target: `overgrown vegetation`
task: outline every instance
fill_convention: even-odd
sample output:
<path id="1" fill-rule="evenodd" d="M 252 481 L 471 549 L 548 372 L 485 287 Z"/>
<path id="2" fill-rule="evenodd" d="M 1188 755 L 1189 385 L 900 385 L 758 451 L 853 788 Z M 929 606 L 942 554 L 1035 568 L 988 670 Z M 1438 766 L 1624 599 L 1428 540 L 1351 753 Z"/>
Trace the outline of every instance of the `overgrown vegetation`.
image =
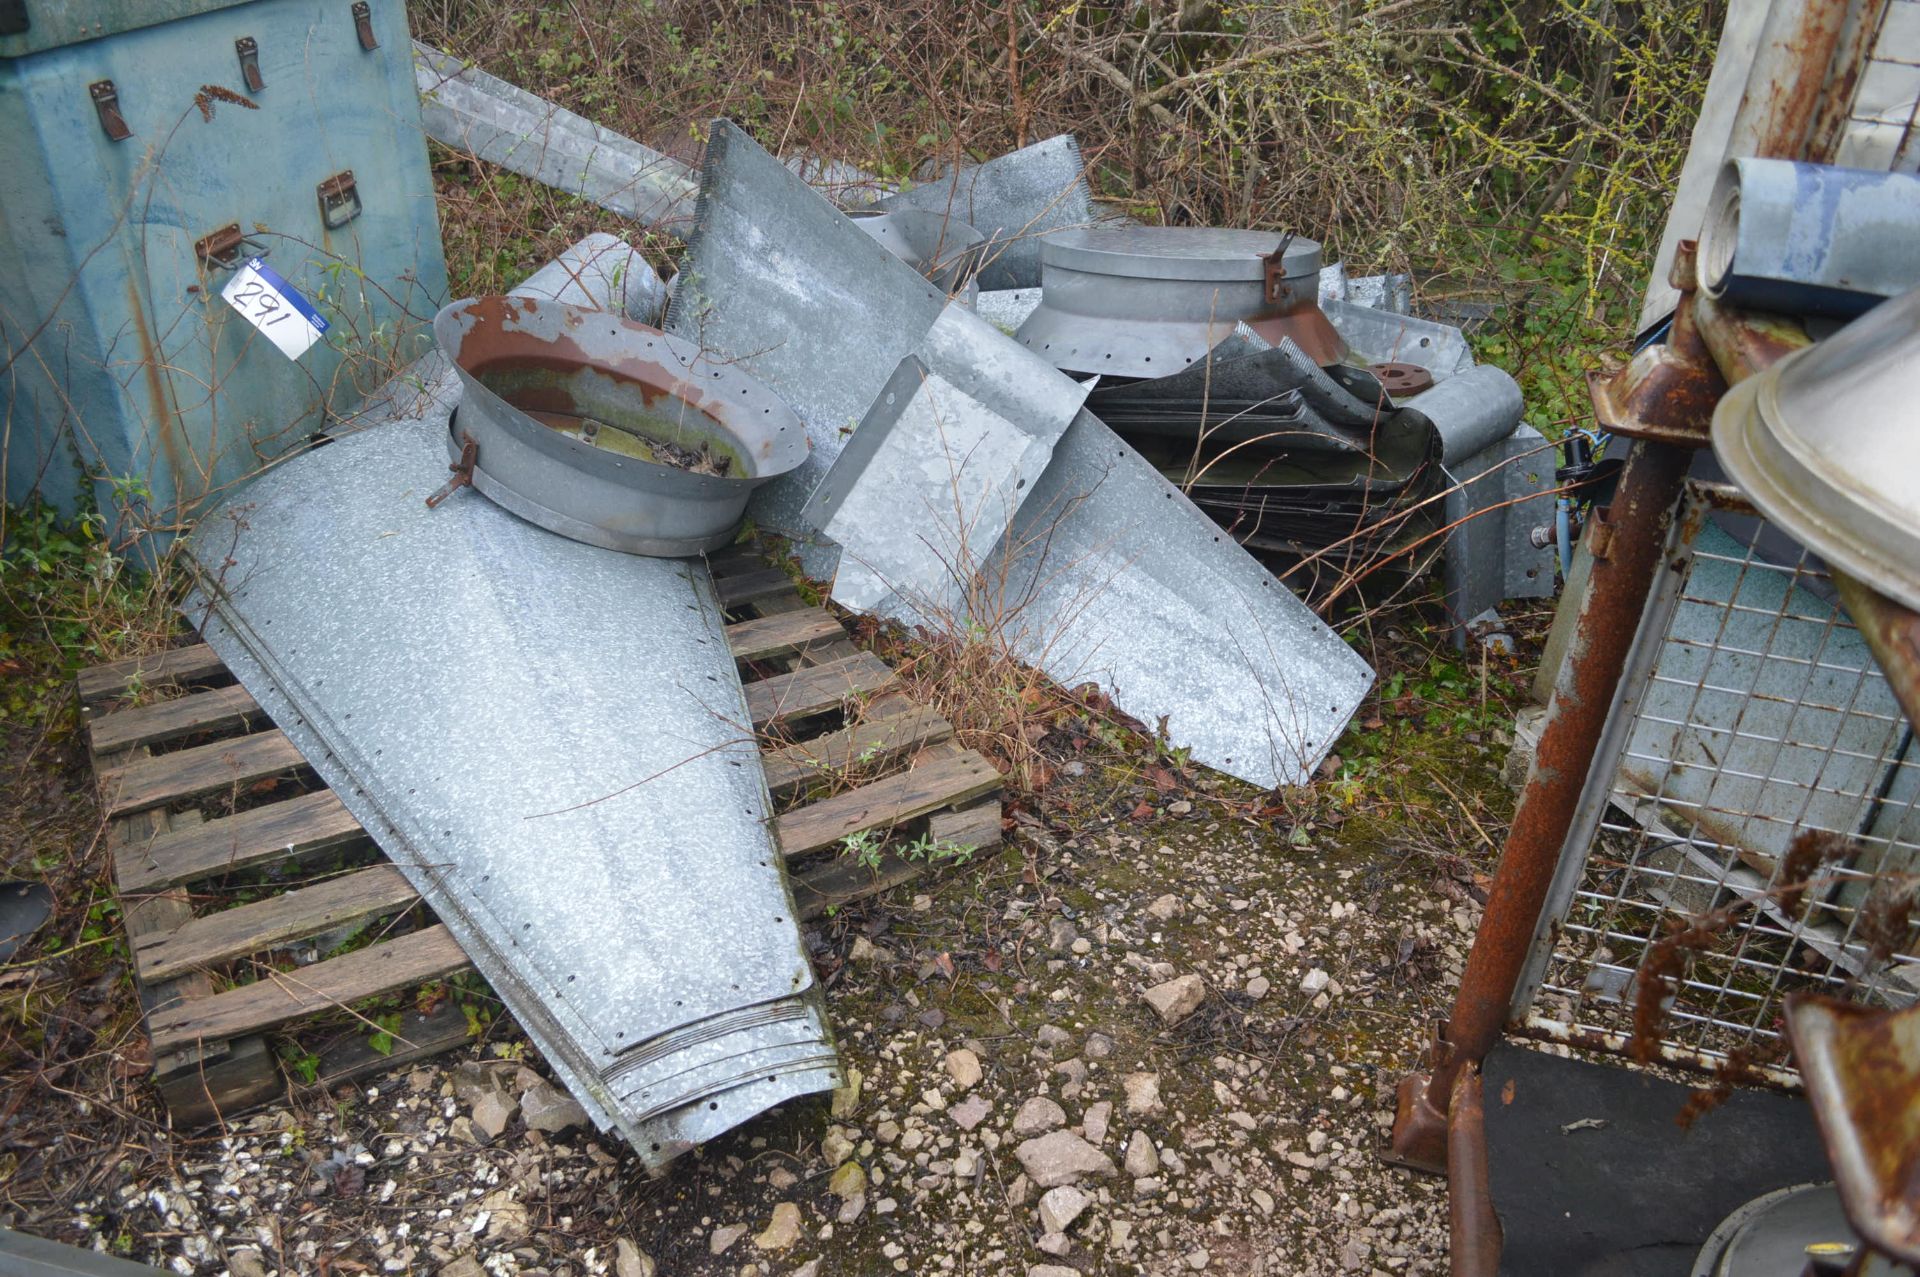
<path id="1" fill-rule="evenodd" d="M 1659 0 L 1644 4 L 1525 0 L 1487 8 L 1448 0 L 1387 0 L 1359 5 L 1277 0 L 1004 0 L 912 6 L 860 0 L 794 5 L 627 0 L 561 8 L 529 0 L 441 0 L 411 8 L 418 36 L 669 153 L 695 159 L 708 120 L 729 115 L 783 154 L 809 152 L 900 180 L 1065 131 L 1078 137 L 1100 194 L 1142 220 L 1282 228 L 1316 238 L 1358 270 L 1412 271 L 1427 304 L 1478 303 L 1495 307 L 1480 353 L 1521 377 L 1533 422 L 1547 429 L 1586 418 L 1584 370 L 1622 339 L 1643 286 L 1725 13 L 1721 0 Z M 442 209 L 450 240 L 480 248 L 454 265 L 457 289 L 499 277 L 502 252 L 522 270 L 560 248 L 592 215 L 498 178 L 469 184 L 463 162 L 449 162 L 443 173 L 464 194 Z"/>

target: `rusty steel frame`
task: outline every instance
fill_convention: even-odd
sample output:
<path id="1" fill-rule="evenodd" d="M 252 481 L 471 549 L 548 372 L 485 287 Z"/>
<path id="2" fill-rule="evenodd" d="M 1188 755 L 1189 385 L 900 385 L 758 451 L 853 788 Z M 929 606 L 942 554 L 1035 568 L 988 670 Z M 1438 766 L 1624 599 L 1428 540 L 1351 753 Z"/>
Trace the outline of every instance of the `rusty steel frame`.
<path id="1" fill-rule="evenodd" d="M 1503 1249 L 1503 1230 L 1493 1203 L 1490 1182 L 1490 1166 L 1483 1097 L 1483 1078 L 1478 1068 L 1462 1070 L 1453 1086 L 1448 1122 L 1447 1169 L 1449 1188 L 1450 1262 L 1452 1277 L 1497 1277 Z"/>

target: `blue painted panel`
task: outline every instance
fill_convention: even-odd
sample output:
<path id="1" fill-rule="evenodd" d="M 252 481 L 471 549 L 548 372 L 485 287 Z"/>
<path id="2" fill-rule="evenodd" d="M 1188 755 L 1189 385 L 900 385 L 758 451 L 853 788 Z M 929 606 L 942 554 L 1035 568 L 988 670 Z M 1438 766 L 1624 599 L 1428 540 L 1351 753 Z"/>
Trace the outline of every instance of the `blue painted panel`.
<path id="1" fill-rule="evenodd" d="M 7 498 L 18 501 L 34 490 L 71 512 L 89 483 L 99 507 L 120 516 L 122 535 L 167 528 L 325 426 L 426 347 L 426 323 L 445 300 L 446 280 L 402 0 L 371 0 L 377 49 L 363 50 L 347 0 L 258 0 L 0 63 L 0 320 Z M 201 261 L 195 242 L 236 222 L 249 240 L 235 261 L 258 253 L 312 301 L 331 325 L 325 342 L 290 362 L 219 297 L 231 270 Z M 362 211 L 342 226 L 325 225 L 319 185 L 349 171 Z M 103 129 L 88 86 L 110 78 L 132 137 L 114 142 Z M 235 42 L 254 40 L 264 88 L 247 94 Z"/>

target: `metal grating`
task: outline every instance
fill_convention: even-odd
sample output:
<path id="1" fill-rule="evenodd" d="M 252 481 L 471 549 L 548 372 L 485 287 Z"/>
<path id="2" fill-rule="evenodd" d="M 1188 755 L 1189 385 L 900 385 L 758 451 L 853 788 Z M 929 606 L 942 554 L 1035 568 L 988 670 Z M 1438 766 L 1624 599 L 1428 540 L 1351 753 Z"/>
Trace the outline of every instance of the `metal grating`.
<path id="1" fill-rule="evenodd" d="M 1710 1067 L 1738 1048 L 1766 1048 L 1781 1035 L 1782 999 L 1793 990 L 1813 989 L 1895 1007 L 1920 997 L 1920 923 L 1909 922 L 1877 950 L 1870 934 L 1891 916 L 1879 902 L 1911 889 L 1920 870 L 1920 762 L 1909 725 L 1817 559 L 1760 519 L 1735 489 L 1694 482 L 1675 522 L 1664 576 L 1650 602 L 1568 841 L 1559 874 L 1513 1012 L 1521 1031 L 1607 1050 L 1624 1051 L 1633 1030 L 1636 973 L 1653 940 L 1717 908 L 1744 902 L 1747 908 L 1687 962 L 1662 1025 L 1661 1055 L 1675 1064 Z M 1820 868 L 1796 916 L 1770 895 L 1790 843 L 1804 829 L 1852 838 L 1856 854 Z"/>
<path id="2" fill-rule="evenodd" d="M 1878 15 L 1879 24 L 1856 82 L 1844 130 L 1832 162 L 1842 166 L 1910 172 L 1920 171 L 1920 144 L 1915 143 L 1916 122 L 1920 122 L 1920 0 L 1888 0 Z"/>

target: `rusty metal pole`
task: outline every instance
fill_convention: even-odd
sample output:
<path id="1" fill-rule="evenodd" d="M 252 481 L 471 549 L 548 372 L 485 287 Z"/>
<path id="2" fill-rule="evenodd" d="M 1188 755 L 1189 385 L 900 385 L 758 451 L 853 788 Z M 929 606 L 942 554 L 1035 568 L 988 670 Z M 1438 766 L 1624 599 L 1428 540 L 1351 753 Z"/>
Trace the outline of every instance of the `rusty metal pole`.
<path id="1" fill-rule="evenodd" d="M 1503 1248 L 1503 1230 L 1493 1204 L 1490 1183 L 1490 1165 L 1485 1124 L 1482 1075 L 1477 1068 L 1463 1069 L 1454 1085 L 1449 1116 L 1448 1163 L 1450 1234 L 1449 1258 L 1452 1277 L 1497 1277 Z"/>
<path id="2" fill-rule="evenodd" d="M 1442 1041 L 1436 1047 L 1432 1073 L 1410 1075 L 1400 1085 L 1391 1157 L 1403 1165 L 1439 1173 L 1446 1167 L 1446 1106 L 1460 1068 L 1483 1058 L 1501 1031 L 1640 619 L 1663 554 L 1667 529 L 1692 456 L 1687 447 L 1637 440 L 1632 444 L 1613 502 L 1592 519 L 1586 539 L 1593 561 L 1589 585 L 1576 617 L 1573 645 L 1557 679 L 1532 764 Z"/>

